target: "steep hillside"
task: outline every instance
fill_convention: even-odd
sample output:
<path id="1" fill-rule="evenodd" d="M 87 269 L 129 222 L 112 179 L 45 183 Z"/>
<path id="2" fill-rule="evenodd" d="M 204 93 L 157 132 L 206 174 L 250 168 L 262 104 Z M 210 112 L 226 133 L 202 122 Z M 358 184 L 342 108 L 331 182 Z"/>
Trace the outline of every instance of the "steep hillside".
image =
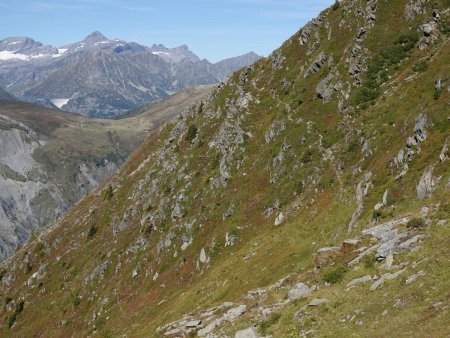
<path id="1" fill-rule="evenodd" d="M 0 88 L 0 100 L 7 100 L 9 101 L 14 100 L 14 97 L 6 91 L 4 89 Z"/>
<path id="2" fill-rule="evenodd" d="M 167 48 L 161 44 L 149 47 L 117 39 L 109 39 L 99 32 L 94 32 L 81 41 L 58 48 L 43 45 L 29 38 L 16 37 L 0 40 L 0 84 L 18 97 L 50 107 L 57 107 L 67 111 L 93 117 L 111 118 L 119 116 L 146 103 L 151 102 L 167 97 L 176 92 L 191 86 L 217 83 L 233 72 L 258 60 L 258 55 L 250 53 L 213 64 L 206 60 L 201 60 L 185 45 L 174 48 Z"/>
<path id="3" fill-rule="evenodd" d="M 31 230 L 38 231 L 43 226 L 50 224 L 72 206 L 88 192 L 95 188 L 116 172 L 130 154 L 142 141 L 150 130 L 154 129 L 180 112 L 185 105 L 191 104 L 207 94 L 211 87 L 201 86 L 188 89 L 140 110 L 136 116 L 118 121 L 88 119 L 81 116 L 60 112 L 17 101 L 0 101 L 0 260 L 10 256 L 28 237 Z"/>
<path id="4" fill-rule="evenodd" d="M 387 1 L 345 0 L 322 12 L 268 57 L 235 74 L 201 103 L 187 109 L 175 119 L 150 134 L 117 175 L 104 186 L 84 198 L 57 224 L 19 250 L 4 266 L 0 288 L 5 304 L 0 314 L 2 336 L 181 337 L 251 337 L 348 336 L 381 337 L 445 337 L 448 333 L 450 276 L 448 266 L 450 173 L 448 169 L 450 74 L 448 1 Z"/>

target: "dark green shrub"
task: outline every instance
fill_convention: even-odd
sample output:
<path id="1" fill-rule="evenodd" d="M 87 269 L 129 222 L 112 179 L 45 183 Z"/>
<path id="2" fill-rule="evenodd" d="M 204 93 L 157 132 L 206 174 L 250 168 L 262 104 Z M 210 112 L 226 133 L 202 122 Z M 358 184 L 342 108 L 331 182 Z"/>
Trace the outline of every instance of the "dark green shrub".
<path id="1" fill-rule="evenodd" d="M 81 298 L 79 296 L 75 296 L 77 297 L 74 297 L 73 302 L 74 307 L 78 307 L 79 306 L 81 302 Z"/>
<path id="2" fill-rule="evenodd" d="M 220 163 L 220 155 L 219 153 L 215 153 L 217 154 L 213 157 L 211 165 L 211 169 L 213 170 L 219 167 Z"/>
<path id="3" fill-rule="evenodd" d="M 197 134 L 197 127 L 194 125 L 190 125 L 187 132 L 185 139 L 188 142 L 192 142 L 195 138 Z"/>
<path id="4" fill-rule="evenodd" d="M 259 326 L 260 332 L 264 335 L 266 335 L 269 328 L 278 322 L 281 317 L 282 316 L 278 313 L 272 313 L 268 318 L 260 322 L 258 326 Z"/>
<path id="5" fill-rule="evenodd" d="M 94 224 L 93 223 L 90 227 L 90 228 L 87 235 L 88 239 L 90 239 L 94 237 L 94 236 L 97 232 L 97 226 Z"/>
<path id="6" fill-rule="evenodd" d="M 332 10 L 335 11 L 338 9 L 339 9 L 340 5 L 340 2 L 337 0 L 336 0 L 334 4 L 332 6 Z"/>
<path id="7" fill-rule="evenodd" d="M 13 300 L 12 297 L 7 296 L 6 298 L 5 296 L 5 307 L 7 305 Z"/>
<path id="8" fill-rule="evenodd" d="M 105 193 L 105 199 L 110 199 L 114 196 L 114 192 L 112 186 L 110 185 L 108 185 L 108 187 Z"/>
<path id="9" fill-rule="evenodd" d="M 38 243 L 37 241 L 35 248 L 35 252 L 38 256 L 42 256 L 44 254 L 45 250 L 45 246 L 43 242 L 39 241 Z"/>
<path id="10" fill-rule="evenodd" d="M 307 149 L 304 153 L 302 157 L 302 162 L 307 163 L 311 162 L 313 157 L 313 153 L 314 154 L 312 150 L 311 149 Z"/>
<path id="11" fill-rule="evenodd" d="M 437 100 L 440 98 L 442 91 L 442 89 L 437 89 L 436 91 L 435 89 L 434 95 L 434 99 Z"/>
<path id="12" fill-rule="evenodd" d="M 428 68 L 428 63 L 426 61 L 422 61 L 413 66 L 413 71 L 421 73 L 422 72 L 426 71 Z"/>
<path id="13" fill-rule="evenodd" d="M 231 227 L 229 232 L 230 236 L 235 237 L 239 237 L 240 231 L 236 226 L 233 226 Z"/>
<path id="14" fill-rule="evenodd" d="M 16 306 L 15 310 L 8 320 L 8 327 L 11 328 L 14 324 L 16 320 L 18 315 L 19 315 L 23 312 L 24 306 L 24 301 L 20 301 Z"/>
<path id="15" fill-rule="evenodd" d="M 425 220 L 422 218 L 414 218 L 410 220 L 409 220 L 406 226 L 408 227 L 406 228 L 418 228 L 425 227 L 426 225 Z"/>
<path id="16" fill-rule="evenodd" d="M 0 282 L 6 274 L 6 270 L 5 268 L 1 268 L 0 271 Z"/>
<path id="17" fill-rule="evenodd" d="M 26 266 L 26 272 L 29 273 L 32 271 L 33 267 L 31 263 L 29 261 Z"/>
<path id="18" fill-rule="evenodd" d="M 414 32 L 414 33 L 405 34 L 398 37 L 393 43 L 382 50 L 369 61 L 363 84 L 362 86 L 355 96 L 355 103 L 361 106 L 365 103 L 375 100 L 381 93 L 381 85 L 389 79 L 388 70 L 392 69 L 396 70 L 403 59 L 407 57 L 418 41 L 418 34 Z"/>
<path id="19" fill-rule="evenodd" d="M 203 110 L 204 105 L 203 101 L 201 101 L 198 107 L 197 113 L 200 114 L 204 111 Z"/>
<path id="20" fill-rule="evenodd" d="M 373 220 L 377 221 L 382 215 L 382 211 L 380 210 L 374 210 L 372 217 Z"/>
<path id="21" fill-rule="evenodd" d="M 327 271 L 324 275 L 323 280 L 331 284 L 335 284 L 341 281 L 347 271 L 347 267 L 344 265 L 340 265 Z"/>

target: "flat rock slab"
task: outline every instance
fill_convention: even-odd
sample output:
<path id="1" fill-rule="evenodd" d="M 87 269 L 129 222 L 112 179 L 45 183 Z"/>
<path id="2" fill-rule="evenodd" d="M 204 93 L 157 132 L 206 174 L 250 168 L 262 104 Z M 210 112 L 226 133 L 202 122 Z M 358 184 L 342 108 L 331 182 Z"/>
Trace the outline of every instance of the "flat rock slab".
<path id="1" fill-rule="evenodd" d="M 328 303 L 330 301 L 327 299 L 314 299 L 307 305 L 310 306 L 318 306 L 322 304 Z"/>
<path id="2" fill-rule="evenodd" d="M 260 338 L 260 336 L 257 331 L 255 327 L 252 327 L 236 332 L 234 338 Z"/>

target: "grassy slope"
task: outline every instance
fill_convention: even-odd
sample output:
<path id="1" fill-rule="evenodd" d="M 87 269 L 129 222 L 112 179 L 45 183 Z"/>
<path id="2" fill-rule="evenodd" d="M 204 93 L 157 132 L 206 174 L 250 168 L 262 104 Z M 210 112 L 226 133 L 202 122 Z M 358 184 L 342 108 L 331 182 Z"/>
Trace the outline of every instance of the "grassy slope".
<path id="1" fill-rule="evenodd" d="M 358 269 L 348 272 L 343 281 L 329 288 L 323 288 L 318 295 L 332 299 L 330 306 L 314 309 L 301 324 L 293 319 L 293 313 L 303 305 L 302 300 L 280 311 L 281 319 L 268 330 L 276 336 L 295 336 L 300 329 L 316 329 L 319 336 L 393 336 L 397 335 L 444 336 L 448 328 L 444 311 L 430 309 L 430 304 L 439 300 L 448 305 L 448 229 L 435 224 L 436 219 L 448 218 L 448 192 L 445 186 L 450 176 L 446 164 L 436 163 L 434 176 L 441 177 L 432 198 L 418 201 L 415 188 L 424 169 L 432 162 L 436 162 L 449 131 L 447 118 L 449 94 L 446 90 L 435 100 L 434 82 L 439 76 L 447 82 L 449 77 L 448 37 L 441 35 L 438 42 L 424 53 L 414 48 L 411 55 L 395 68 L 389 70 L 390 79 L 382 88 L 385 92 L 372 104 L 360 110 L 351 104 L 359 91 L 354 86 L 347 104 L 352 107 L 344 114 L 338 114 L 336 94 L 328 104 L 318 99 L 314 92 L 318 82 L 329 71 L 325 68 L 305 79 L 300 73 L 301 66 L 308 66 L 320 50 L 332 54 L 343 80 L 349 80 L 346 74 L 344 48 L 350 46 L 362 19 L 347 13 L 346 24 L 338 26 L 343 14 L 341 9 L 325 12 L 332 29 L 332 38 L 328 41 L 326 28 L 321 27 L 321 46 L 310 56 L 306 56 L 306 47 L 298 44 L 298 32 L 278 50 L 287 60 L 275 71 L 271 59 L 263 59 L 256 64 L 242 89 L 253 97 L 248 109 L 239 109 L 234 115 L 232 100 L 238 97 L 238 73 L 203 108 L 194 110 L 186 119 L 185 126 L 196 126 L 199 134 L 193 143 L 187 142 L 185 131 L 171 143 L 165 142 L 177 122 L 164 126 L 153 133 L 131 157 L 119 175 L 110 182 L 115 191 L 109 195 L 107 186 L 97 194 L 91 194 L 70 211 L 57 227 L 42 235 L 42 246 L 33 241 L 9 261 L 4 279 L 14 275 L 15 280 L 10 286 L 3 284 L 2 293 L 16 304 L 24 297 L 25 305 L 11 330 L 7 324 L 14 310 L 6 307 L 1 314 L 2 334 L 14 336 L 112 336 L 124 334 L 131 336 L 154 336 L 156 327 L 197 309 L 241 299 L 247 290 L 269 285 L 285 275 L 301 276 L 310 283 L 321 283 L 323 271 L 315 272 L 311 269 L 313 253 L 320 247 L 337 244 L 347 237 L 357 236 L 372 220 L 374 205 L 380 201 L 386 188 L 394 208 L 385 209 L 380 218 L 387 220 L 408 214 L 415 215 L 426 205 L 433 207 L 431 226 L 421 231 L 430 235 L 419 251 L 401 256 L 400 260 L 410 261 L 430 257 L 422 283 L 406 287 L 399 281 L 393 281 L 380 291 L 370 293 L 367 288 L 359 287 L 353 292 L 344 292 L 346 282 L 359 274 Z M 401 18 L 406 1 L 380 2 L 376 23 L 364 43 L 372 55 L 389 45 L 399 36 L 412 30 L 429 17 L 425 14 L 406 24 Z M 225 121 L 232 123 L 238 120 L 248 135 L 241 144 L 228 146 L 234 151 L 230 167 L 231 177 L 226 186 L 211 189 L 210 179 L 216 177 L 220 169 L 216 162 L 224 157 L 207 144 L 216 138 Z M 401 181 L 394 181 L 398 170 L 392 167 L 392 159 L 413 132 L 414 122 L 420 111 L 425 111 L 429 119 L 428 136 Z M 348 223 L 355 208 L 355 187 L 367 170 L 373 172 L 373 185 L 364 201 L 364 208 L 353 233 L 347 234 Z M 287 223 L 280 227 L 272 226 L 276 213 L 265 219 L 264 210 L 274 204 L 289 215 Z M 406 299 L 407 307 L 388 311 L 396 316 L 396 320 L 382 320 L 379 314 L 394 301 L 394 297 Z M 268 144 L 263 136 L 274 121 L 285 120 L 286 130 Z M 184 251 L 179 250 L 184 223 L 193 221 L 193 243 Z M 183 219 L 170 220 L 173 198 L 185 194 Z M 361 308 L 363 325 L 338 324 L 340 318 Z M 85 278 L 104 261 L 108 262 L 104 278 L 85 283 Z M 148 247 L 134 253 L 127 250 L 138 236 L 145 236 L 150 242 Z M 159 209 L 161 213 L 152 232 L 140 218 Z M 410 81 L 404 80 L 412 74 L 414 65 L 425 59 L 429 68 Z M 169 247 L 158 254 L 156 245 L 171 231 L 176 235 Z M 47 264 L 45 277 L 39 282 L 24 283 L 43 264 Z M 225 232 L 238 233 L 238 242 L 232 247 L 224 248 Z M 178 159 L 175 171 L 164 172 L 163 163 L 157 158 Z M 127 214 L 129 227 L 115 236 L 111 230 Z M 205 248 L 211 263 L 196 267 L 201 248 Z M 361 137 L 369 141 L 372 154 L 364 157 L 361 147 Z M 324 148 L 333 149 L 334 161 L 323 160 Z M 272 164 L 282 148 L 286 149 L 281 164 Z M 222 215 L 232 204 L 233 216 L 224 219 Z M 245 316 L 237 327 L 250 325 L 251 318 Z M 285 79 L 293 83 L 286 89 L 279 83 Z M 158 185 L 157 193 L 152 193 L 152 179 Z M 139 278 L 131 278 L 134 268 L 139 270 Z M 437 1 L 435 5 L 442 9 L 447 3 Z M 382 273 L 376 264 L 370 272 Z M 161 275 L 155 282 L 152 278 L 156 271 Z M 88 234 L 92 228 L 97 229 L 91 239 Z M 275 185 L 268 182 L 271 177 L 276 179 Z"/>

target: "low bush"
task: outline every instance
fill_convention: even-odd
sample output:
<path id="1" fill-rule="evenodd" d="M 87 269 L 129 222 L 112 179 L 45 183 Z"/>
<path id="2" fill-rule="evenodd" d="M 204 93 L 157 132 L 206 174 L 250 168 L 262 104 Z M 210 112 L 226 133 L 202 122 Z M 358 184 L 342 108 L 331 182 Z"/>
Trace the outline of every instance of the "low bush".
<path id="1" fill-rule="evenodd" d="M 105 199 L 110 199 L 114 196 L 114 192 L 112 186 L 110 185 L 108 185 L 108 187 L 105 193 Z"/>
<path id="2" fill-rule="evenodd" d="M 410 220 L 409 220 L 406 226 L 408 227 L 406 228 L 418 228 L 425 227 L 426 225 L 425 220 L 422 218 L 414 218 Z"/>
<path id="3" fill-rule="evenodd" d="M 14 311 L 11 315 L 8 320 L 8 327 L 11 328 L 14 324 L 17 319 L 17 316 L 21 314 L 23 312 L 24 306 L 24 301 L 20 301 L 16 306 L 16 307 Z"/>
<path id="4" fill-rule="evenodd" d="M 340 5 L 340 2 L 337 0 L 336 0 L 334 4 L 332 6 L 332 10 L 335 11 L 338 9 L 339 9 Z"/>
<path id="5" fill-rule="evenodd" d="M 88 239 L 90 239 L 94 237 L 97 231 L 97 226 L 94 224 L 93 223 L 90 227 L 90 228 L 87 235 Z"/>
<path id="6" fill-rule="evenodd" d="M 340 265 L 327 271 L 324 275 L 323 280 L 331 284 L 335 284 L 341 281 L 347 271 L 347 267 L 344 265 Z"/>
<path id="7" fill-rule="evenodd" d="M 190 125 L 187 132 L 185 139 L 186 141 L 190 143 L 191 142 L 194 140 L 197 134 L 197 130 L 198 130 L 196 126 L 194 125 Z"/>
<path id="8" fill-rule="evenodd" d="M 413 71 L 421 73 L 422 72 L 426 71 L 428 69 L 428 65 L 426 61 L 422 61 L 413 66 Z"/>

